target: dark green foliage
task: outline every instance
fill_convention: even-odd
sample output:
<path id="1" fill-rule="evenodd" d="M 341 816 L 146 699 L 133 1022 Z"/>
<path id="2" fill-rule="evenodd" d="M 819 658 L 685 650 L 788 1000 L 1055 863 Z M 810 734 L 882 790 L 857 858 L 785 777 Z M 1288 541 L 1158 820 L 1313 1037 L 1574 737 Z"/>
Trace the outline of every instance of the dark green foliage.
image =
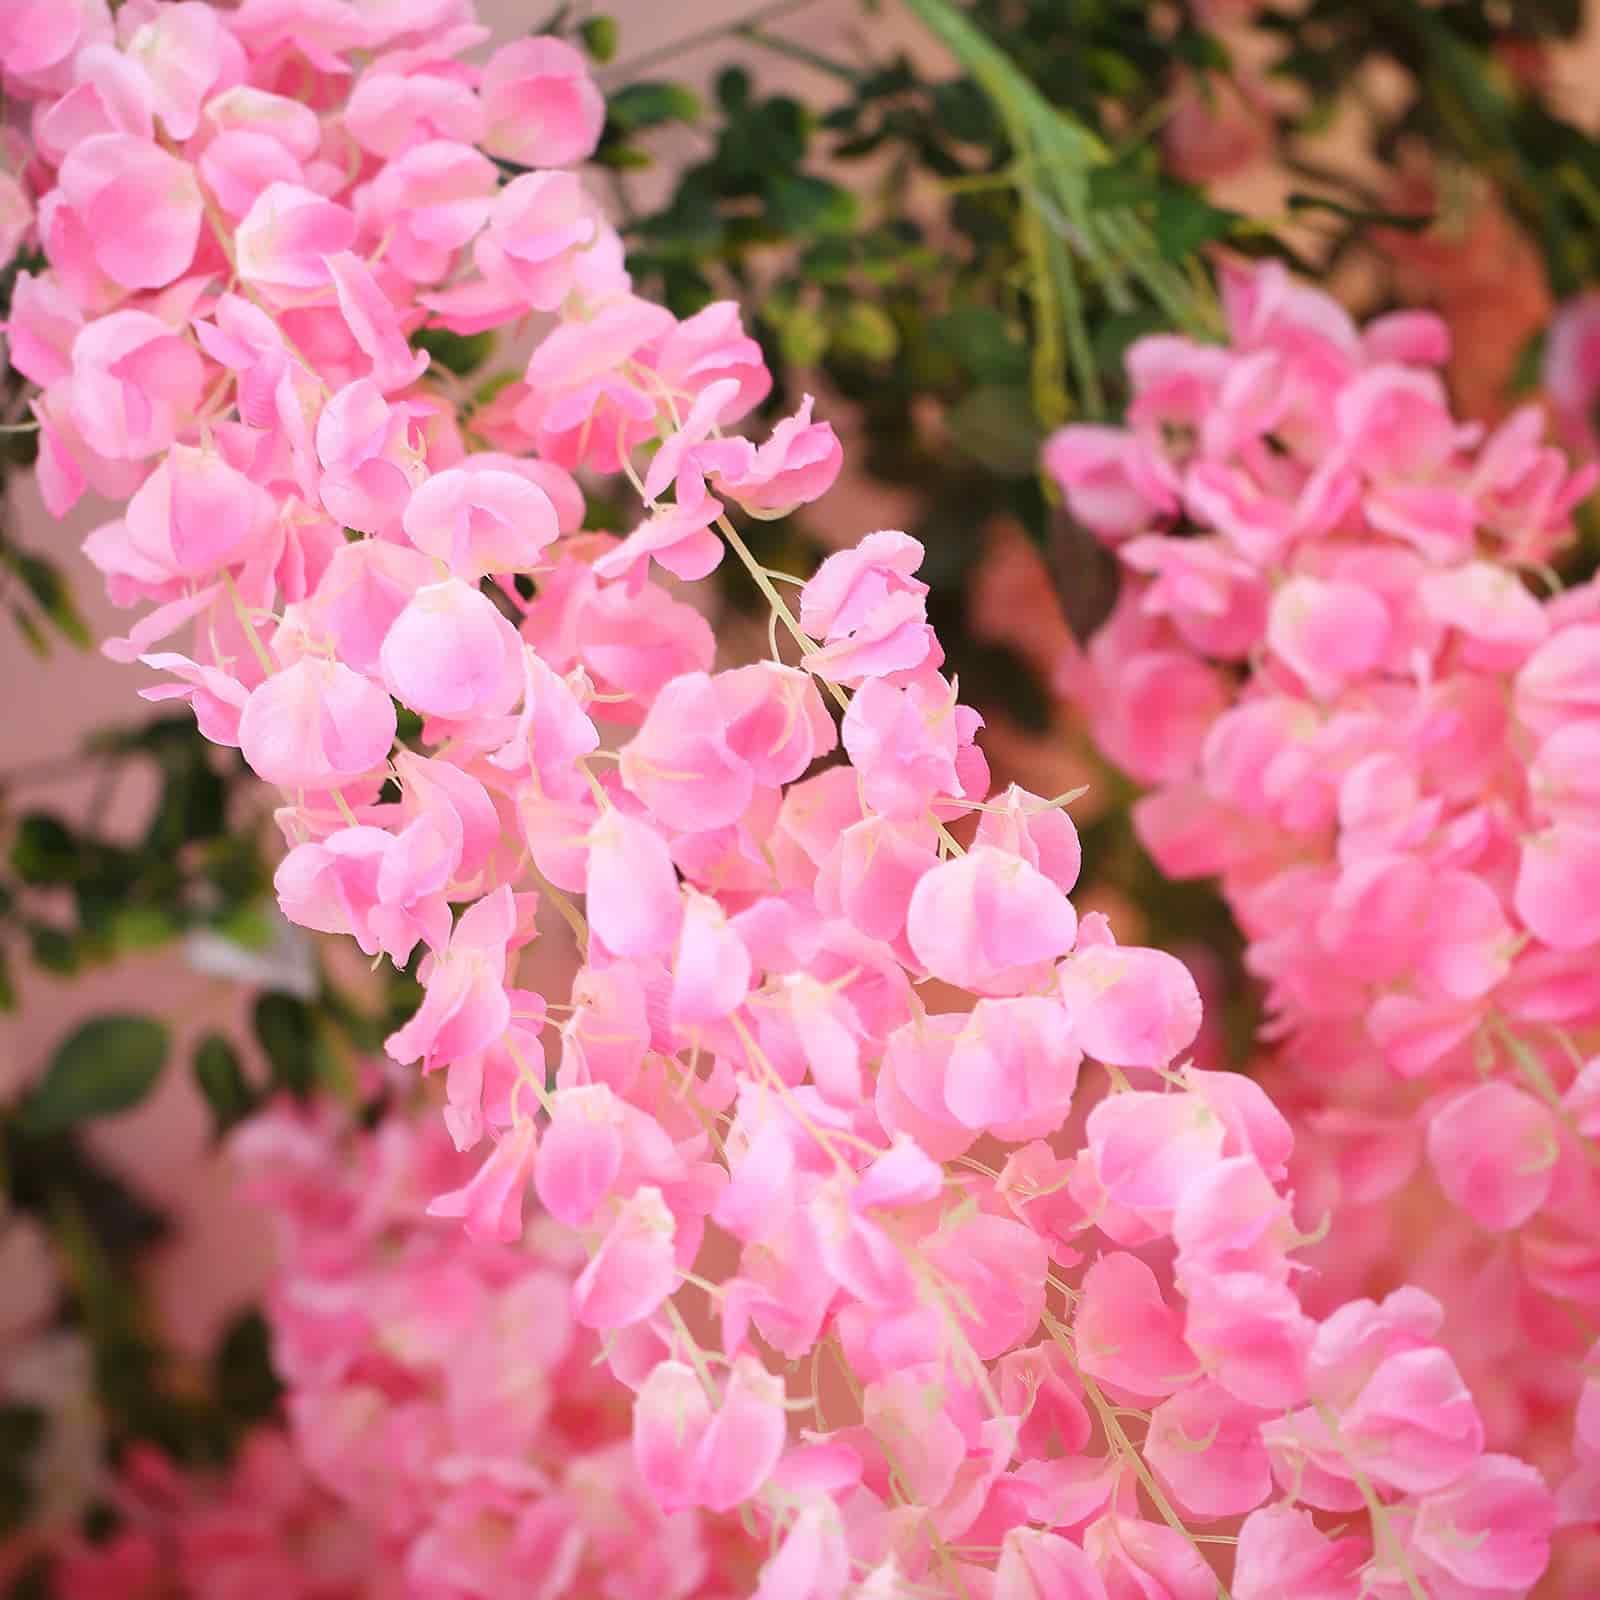
<path id="1" fill-rule="evenodd" d="M 615 18 L 603 13 L 586 18 L 579 26 L 578 34 L 583 46 L 591 58 L 598 64 L 606 64 L 614 58 L 619 40 L 619 29 Z"/>
<path id="2" fill-rule="evenodd" d="M 259 1097 L 246 1078 L 237 1052 L 225 1037 L 210 1033 L 198 1044 L 193 1061 L 193 1070 L 196 1083 L 211 1112 L 216 1134 L 220 1137 L 251 1113 L 259 1103 Z"/>
<path id="3" fill-rule="evenodd" d="M 252 1014 L 253 1033 L 268 1063 L 274 1086 L 301 1098 L 309 1096 L 318 1083 L 319 1044 L 316 1020 L 311 1006 L 297 996 L 281 992 L 267 992 L 255 1001 Z"/>
<path id="4" fill-rule="evenodd" d="M 495 350 L 494 336 L 487 332 L 470 335 L 460 335 L 445 329 L 424 327 L 417 330 L 409 339 L 412 346 L 429 354 L 433 362 L 459 377 L 468 375 L 480 368 Z"/>
<path id="5" fill-rule="evenodd" d="M 166 1059 L 170 1042 L 167 1028 L 154 1018 L 135 1015 L 105 1015 L 90 1019 L 72 1032 L 56 1050 L 45 1073 L 24 1098 L 20 1113 L 23 1131 L 35 1137 L 61 1132 L 79 1123 L 132 1108 L 141 1102 L 153 1087 Z"/>
<path id="6" fill-rule="evenodd" d="M 234 1318 L 226 1331 L 212 1360 L 212 1381 L 219 1407 L 234 1426 L 241 1428 L 270 1419 L 276 1411 L 283 1387 L 271 1365 L 269 1328 L 259 1311 L 249 1310 Z"/>
<path id="7" fill-rule="evenodd" d="M 45 1429 L 45 1416 L 36 1408 L 20 1404 L 0 1405 L 0 1538 L 12 1534 L 25 1524 L 31 1505 L 31 1496 L 28 1478 L 28 1458 L 43 1440 Z"/>

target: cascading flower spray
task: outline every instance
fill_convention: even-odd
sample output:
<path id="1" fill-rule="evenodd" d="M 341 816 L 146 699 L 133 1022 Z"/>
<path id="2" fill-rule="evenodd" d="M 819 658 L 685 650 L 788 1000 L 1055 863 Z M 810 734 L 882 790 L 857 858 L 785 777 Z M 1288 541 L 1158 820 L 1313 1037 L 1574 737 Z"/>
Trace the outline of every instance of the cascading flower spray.
<path id="1" fill-rule="evenodd" d="M 1318 1254 L 1321 1301 L 1410 1274 L 1446 1305 L 1445 1338 L 1487 1408 L 1492 1439 L 1560 1473 L 1573 1559 L 1593 1571 L 1597 1454 L 1588 1428 L 1594 1286 L 1600 1024 L 1595 897 L 1600 821 L 1594 777 L 1600 586 L 1561 591 L 1546 564 L 1570 532 L 1569 514 L 1598 478 L 1543 443 L 1544 418 L 1531 406 L 1489 432 L 1453 419 L 1439 375 L 1450 341 L 1434 317 L 1404 312 L 1359 329 L 1332 299 L 1268 268 L 1226 274 L 1227 349 L 1161 336 L 1132 347 L 1127 427 L 1062 429 L 1045 451 L 1072 514 L 1118 552 L 1125 585 L 1111 622 L 1060 674 L 1108 755 L 1151 789 L 1133 812 L 1144 843 L 1171 876 L 1216 875 L 1248 939 L 1247 966 L 1265 985 L 1272 1051 L 1263 1071 L 1299 1133 L 1298 1188 L 1331 1214 L 1330 1242 Z"/>

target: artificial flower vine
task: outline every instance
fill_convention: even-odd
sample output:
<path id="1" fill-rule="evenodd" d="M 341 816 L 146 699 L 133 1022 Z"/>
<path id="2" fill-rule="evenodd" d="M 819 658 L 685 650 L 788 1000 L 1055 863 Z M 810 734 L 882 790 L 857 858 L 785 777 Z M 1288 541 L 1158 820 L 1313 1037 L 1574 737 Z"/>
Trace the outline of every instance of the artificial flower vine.
<path id="1" fill-rule="evenodd" d="M 13 364 L 38 386 L 39 486 L 57 514 L 90 488 L 122 505 L 85 545 L 118 603 L 147 607 L 107 653 L 161 675 L 148 696 L 188 701 L 202 730 L 283 793 L 279 900 L 289 918 L 402 965 L 421 952 L 422 1007 L 386 1043 L 393 1062 L 442 1076 L 447 1139 L 394 1122 L 361 1147 L 355 1180 L 335 1176 L 327 1132 L 270 1119 L 251 1132 L 278 1164 L 265 1201 L 302 1243 L 275 1313 L 292 1444 L 315 1489 L 284 1472 L 284 1503 L 344 1506 L 405 1594 L 837 1597 L 1448 1600 L 1527 1594 L 1545 1566 L 1557 1502 L 1533 1467 L 1497 1450 L 1420 1289 L 1321 1304 L 1288 1181 L 1296 1135 L 1258 1084 L 1187 1064 L 1201 1005 L 1181 963 L 1073 910 L 1079 840 L 1061 802 L 990 784 L 976 714 L 944 672 L 914 538 L 881 531 L 827 560 L 789 605 L 728 515 L 774 516 L 823 496 L 841 467 L 839 442 L 808 401 L 758 443 L 739 432 L 771 382 L 731 303 L 683 319 L 633 294 L 617 237 L 575 171 L 600 136 L 604 106 L 576 50 L 543 36 L 464 61 L 486 38 L 465 0 L 200 3 L 17 7 L 0 37 L 7 90 L 33 101 L 43 273 L 18 276 L 8 330 Z M 1219 460 L 1202 490 L 1262 559 L 1349 516 L 1354 493 L 1313 382 L 1347 335 L 1324 306 L 1265 271 L 1233 286 L 1234 316 L 1310 351 L 1310 377 L 1272 353 L 1228 366 L 1228 405 L 1210 403 L 1229 354 L 1146 347 L 1179 398 L 1134 417 L 1285 478 L 1300 449 L 1326 454 L 1283 507 Z M 1432 325 L 1405 319 L 1369 331 L 1364 349 L 1407 375 L 1338 401 L 1401 536 L 1486 495 L 1516 555 L 1537 555 L 1572 499 L 1563 468 L 1513 431 L 1471 485 L 1412 483 L 1418 461 L 1441 473 L 1467 443 L 1413 372 Z M 1298 670 L 1335 689 L 1391 649 L 1382 577 L 1311 575 L 1271 617 Z M 679 591 L 734 553 L 799 652 L 719 669 L 711 626 Z M 1122 435 L 1097 435 L 1061 471 L 1092 526 L 1165 509 L 1175 490 Z M 1142 700 L 1115 686 L 1106 713 L 1167 750 L 1219 713 L 1226 687 L 1172 651 Z M 523 378 L 465 407 L 410 339 L 423 326 L 465 336 L 534 328 Z M 1450 879 L 1460 901 L 1435 958 L 1445 991 L 1466 1001 L 1499 954 L 1479 895 Z M 568 920 L 582 958 L 569 992 L 548 996 L 517 981 L 546 902 Z M 1249 649 L 1251 576 L 1222 556 L 1179 579 L 1225 596 L 1204 617 Z M 578 475 L 626 475 L 642 497 L 631 529 L 589 531 Z M 1505 650 L 1498 610 L 1470 581 L 1440 594 Z M 1340 902 L 1344 945 L 1364 951 L 1362 905 Z"/>

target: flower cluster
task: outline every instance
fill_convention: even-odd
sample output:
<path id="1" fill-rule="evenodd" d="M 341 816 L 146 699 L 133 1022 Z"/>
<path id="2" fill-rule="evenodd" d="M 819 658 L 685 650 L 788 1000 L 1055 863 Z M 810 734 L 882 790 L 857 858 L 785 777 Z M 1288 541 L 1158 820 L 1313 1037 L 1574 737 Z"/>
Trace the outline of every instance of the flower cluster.
<path id="1" fill-rule="evenodd" d="M 570 1307 L 572 1285 L 587 1256 L 571 1232 L 541 1217 L 518 1244 L 464 1238 L 456 1226 L 423 1215 L 430 1196 L 467 1176 L 473 1162 L 456 1151 L 437 1118 L 392 1114 L 372 1134 L 354 1134 L 325 1107 L 313 1113 L 273 1111 L 242 1128 L 233 1146 L 248 1175 L 247 1192 L 269 1209 L 280 1231 L 282 1262 L 266 1307 L 294 1445 L 313 1477 L 333 1494 L 402 1580 L 393 1591 L 433 1600 L 530 1595 L 597 1595 L 612 1600 L 731 1600 L 759 1559 L 736 1521 L 656 1507 L 634 1464 L 627 1397 L 600 1361 L 601 1341 L 577 1324 Z"/>
<path id="2" fill-rule="evenodd" d="M 121 1530 L 105 1544 L 68 1547 L 58 1573 L 63 1600 L 150 1600 L 174 1592 L 200 1600 L 245 1600 L 268 1594 L 315 1600 L 605 1595 L 610 1600 L 733 1600 L 733 1577 L 754 1567 L 753 1549 L 735 1522 L 717 1529 L 696 1511 L 661 1513 L 641 1484 L 629 1444 L 628 1408 L 597 1359 L 599 1340 L 576 1326 L 566 1303 L 584 1251 L 547 1219 L 518 1244 L 463 1240 L 458 1228 L 422 1214 L 431 1194 L 465 1173 L 437 1116 L 389 1115 L 374 1133 L 356 1133 L 330 1104 L 312 1110 L 270 1109 L 235 1134 L 232 1150 L 247 1176 L 243 1197 L 270 1210 L 280 1237 L 280 1259 L 266 1307 L 277 1370 L 286 1387 L 287 1431 L 260 1429 L 219 1484 L 184 1476 L 148 1451 L 134 1452 L 117 1480 Z"/>
<path id="3" fill-rule="evenodd" d="M 1126 428 L 1067 427 L 1045 454 L 1072 515 L 1118 552 L 1125 586 L 1110 624 L 1062 673 L 1106 752 L 1152 791 L 1135 806 L 1136 826 L 1159 865 L 1172 876 L 1216 875 L 1248 941 L 1247 967 L 1265 985 L 1274 1087 L 1301 1137 L 1299 1191 L 1329 1209 L 1339 1250 L 1325 1252 L 1322 1294 L 1352 1293 L 1406 1269 L 1450 1308 L 1446 1338 L 1489 1410 L 1494 1441 L 1561 1466 L 1569 1458 L 1574 1404 L 1588 1417 L 1585 1320 L 1595 1303 L 1600 999 L 1600 803 L 1593 762 L 1600 747 L 1600 585 L 1540 598 L 1573 507 L 1597 479 L 1542 443 L 1543 417 L 1530 407 L 1489 432 L 1453 419 L 1437 369 L 1450 354 L 1441 325 L 1425 314 L 1389 315 L 1359 330 L 1332 299 L 1266 267 L 1226 279 L 1227 348 L 1156 337 L 1132 348 Z M 1593 1422 L 1582 1422 L 1563 1512 L 1575 1524 L 1595 1521 Z"/>
<path id="4" fill-rule="evenodd" d="M 615 236 L 571 169 L 596 143 L 603 107 L 577 53 L 555 38 L 526 38 L 468 65 L 482 37 L 464 0 L 246 0 L 238 7 L 79 0 L 0 35 L 6 90 L 34 99 L 43 275 L 18 279 L 10 330 L 14 363 L 39 385 L 40 484 L 58 509 L 89 485 L 127 504 L 86 546 L 118 601 L 153 605 L 109 651 L 168 676 L 151 694 L 190 701 L 203 731 L 284 792 L 279 899 L 290 918 L 419 969 L 425 998 L 387 1052 L 442 1078 L 450 1138 L 483 1161 L 428 1205 L 465 1231 L 378 1284 L 336 1259 L 280 1320 L 300 1443 L 318 1474 L 375 1526 L 417 1534 L 404 1560 L 411 1592 L 487 1599 L 515 1592 L 617 1594 L 697 1581 L 693 1532 L 737 1511 L 759 1540 L 758 1600 L 949 1597 L 1212 1600 L 1221 1572 L 1238 1600 L 1293 1594 L 1451 1600 L 1525 1594 L 1544 1568 L 1555 1502 L 1531 1467 L 1485 1448 L 1485 1425 L 1416 1290 L 1309 1314 L 1287 1179 L 1291 1130 L 1256 1085 L 1183 1062 L 1201 1020 L 1194 982 L 1170 955 L 1117 944 L 1104 918 L 1073 911 L 1079 841 L 1061 802 L 990 785 L 974 712 L 942 670 L 915 539 L 882 531 L 831 557 L 788 604 L 727 513 L 773 517 L 828 488 L 840 448 L 806 403 L 758 445 L 734 431 L 771 387 L 757 347 L 725 303 L 682 321 L 633 295 Z M 635 1511 L 617 1458 L 573 1485 L 547 1453 L 565 1339 L 595 1338 L 653 1513 Z M 731 550 L 766 595 L 794 656 L 719 669 L 705 618 L 659 578 L 701 579 Z M 411 346 L 418 321 L 463 334 L 508 328 L 543 317 L 521 381 L 466 401 Z M 1431 436 L 1426 396 L 1382 393 L 1369 405 L 1363 450 L 1399 478 Z M 1294 376 L 1265 361 L 1222 417 L 1326 427 Z M 582 961 L 568 993 L 548 997 L 517 981 L 544 910 L 566 918 Z M 586 531 L 577 474 L 627 474 L 645 506 L 625 535 Z M 1536 549 L 1560 492 L 1513 493 L 1514 437 L 1482 490 Z M 1211 498 L 1268 539 L 1276 501 L 1224 469 Z M 1103 504 L 1137 508 L 1146 478 L 1131 448 L 1093 486 Z M 1333 471 L 1305 486 L 1295 517 L 1331 518 L 1351 502 Z M 572 1276 L 511 1256 L 533 1190 L 539 1251 Z M 294 1222 L 324 1203 L 321 1173 L 272 1202 Z M 382 1170 L 356 1184 L 355 1206 L 385 1206 Z M 1114 694 L 1161 700 L 1146 674 Z M 1393 514 L 1427 520 L 1400 482 Z"/>
<path id="5" fill-rule="evenodd" d="M 134 1446 L 122 1457 L 108 1502 L 118 1518 L 115 1530 L 100 1542 L 70 1537 L 57 1540 L 52 1582 L 62 1600 L 247 1600 L 266 1593 L 294 1600 L 374 1600 L 397 1592 L 398 1571 L 384 1561 L 372 1540 L 313 1479 L 288 1437 L 280 1430 L 263 1426 L 242 1441 L 230 1470 L 216 1479 L 182 1470 L 151 1446 Z"/>

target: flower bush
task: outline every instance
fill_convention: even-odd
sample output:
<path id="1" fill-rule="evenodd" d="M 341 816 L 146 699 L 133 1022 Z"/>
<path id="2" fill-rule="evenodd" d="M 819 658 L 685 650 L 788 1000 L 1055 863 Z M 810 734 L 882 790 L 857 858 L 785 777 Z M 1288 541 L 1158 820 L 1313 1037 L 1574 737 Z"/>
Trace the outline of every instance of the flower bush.
<path id="1" fill-rule="evenodd" d="M 1450 355 L 1441 324 L 1406 312 L 1358 329 L 1331 298 L 1269 271 L 1227 277 L 1228 349 L 1157 337 L 1129 351 L 1134 395 L 1125 429 L 1064 428 L 1046 454 L 1073 514 L 1115 550 L 1128 579 L 1111 622 L 1063 672 L 1108 754 L 1151 791 L 1134 808 L 1135 827 L 1161 867 L 1174 876 L 1216 875 L 1249 943 L 1245 962 L 1265 988 L 1271 1050 L 1263 1076 L 1296 1125 L 1299 1192 L 1330 1212 L 1330 1243 L 1320 1252 L 1318 1301 L 1409 1269 L 1444 1305 L 1446 1341 L 1472 1380 L 1496 1442 L 1533 1452 L 1563 1477 L 1562 1518 L 1577 1527 L 1594 1522 L 1594 1449 L 1582 1426 L 1593 1340 L 1583 1329 L 1592 1246 L 1596 992 L 1589 773 L 1595 581 L 1562 591 L 1549 565 L 1600 468 L 1571 469 L 1528 407 L 1490 431 L 1454 420 L 1436 370 Z M 1408 1215 L 1418 1206 L 1431 1218 L 1420 1258 Z"/>
<path id="2" fill-rule="evenodd" d="M 1513 574 L 1546 558 L 1586 485 L 1521 417 L 1482 443 L 1444 403 L 1438 325 L 1411 314 L 1356 331 L 1335 305 L 1268 266 L 1229 279 L 1230 348 L 1160 338 L 1135 345 L 1129 429 L 1071 429 L 1050 451 L 1070 509 L 1142 576 L 1090 654 L 1090 702 L 1111 752 L 1159 791 L 1140 818 L 1170 871 L 1225 873 L 1283 1040 L 1282 1107 L 1251 1078 L 1192 1066 L 1201 999 L 1183 965 L 1072 906 L 1082 853 L 1066 797 L 997 790 L 929 613 L 918 540 L 874 531 L 786 591 L 740 530 L 822 498 L 843 454 L 809 397 L 757 439 L 741 432 L 772 380 L 731 301 L 681 317 L 635 292 L 614 227 L 576 170 L 601 139 L 605 105 L 571 44 L 537 36 L 466 62 L 485 37 L 465 0 L 385 4 L 14 6 L 0 28 L 6 89 L 31 101 L 41 269 L 16 276 L 8 325 L 13 366 L 38 387 L 39 489 L 58 515 L 90 489 L 119 503 L 84 548 L 133 622 L 104 648 L 280 793 L 277 898 L 288 919 L 418 974 L 422 1003 L 384 1042 L 391 1064 L 436 1079 L 441 1120 L 411 1120 L 412 1079 L 382 1070 L 367 1132 L 328 1107 L 263 1113 L 236 1137 L 287 1245 L 269 1309 L 286 1422 L 254 1436 L 227 1475 L 193 1482 L 147 1454 L 123 1461 L 120 1529 L 59 1563 L 62 1593 L 523 1595 L 889 1597 L 1473 1600 L 1531 1592 L 1560 1519 L 1584 1520 L 1593 1447 L 1575 1342 L 1546 1301 L 1585 1303 L 1588 1079 L 1545 1035 L 1586 1015 L 1595 846 L 1584 821 L 1585 591 L 1541 607 Z M 1422 1142 L 1456 1211 L 1499 1236 L 1488 1281 L 1455 1264 L 1368 1296 L 1372 1209 L 1406 1180 Z M 1488 1318 L 1458 1341 L 1445 1324 L 1467 1284 L 1491 1281 L 1566 1361 L 1508 1385 Z M 737 565 L 770 608 L 771 655 L 727 666 L 689 585 Z M 429 352 L 454 335 L 533 336 L 520 379 L 470 392 Z M 1580 1460 L 1558 1503 L 1512 1404 L 1541 1416 L 1578 1401 Z M 634 508 L 614 531 L 587 527 L 584 481 L 631 484 Z M 531 985 L 542 944 L 573 941 L 571 981 Z M 1321 1207 L 1365 1229 L 1334 1258 L 1319 1246 Z"/>

